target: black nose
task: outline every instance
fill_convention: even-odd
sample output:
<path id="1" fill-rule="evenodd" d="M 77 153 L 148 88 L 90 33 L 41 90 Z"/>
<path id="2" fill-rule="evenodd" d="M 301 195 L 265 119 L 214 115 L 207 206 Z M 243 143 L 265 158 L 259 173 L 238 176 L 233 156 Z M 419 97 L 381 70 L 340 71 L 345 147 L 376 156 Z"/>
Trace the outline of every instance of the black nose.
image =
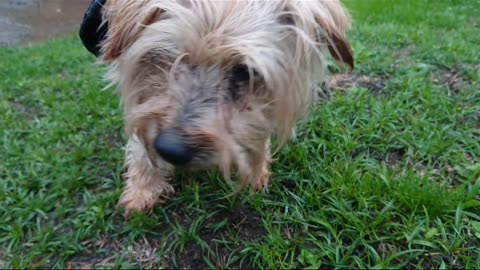
<path id="1" fill-rule="evenodd" d="M 176 134 L 171 132 L 159 134 L 155 140 L 155 146 L 156 150 L 161 157 L 168 162 L 174 165 L 181 166 L 186 164 L 192 159 L 193 153 L 193 149 L 182 141 L 182 138 Z"/>

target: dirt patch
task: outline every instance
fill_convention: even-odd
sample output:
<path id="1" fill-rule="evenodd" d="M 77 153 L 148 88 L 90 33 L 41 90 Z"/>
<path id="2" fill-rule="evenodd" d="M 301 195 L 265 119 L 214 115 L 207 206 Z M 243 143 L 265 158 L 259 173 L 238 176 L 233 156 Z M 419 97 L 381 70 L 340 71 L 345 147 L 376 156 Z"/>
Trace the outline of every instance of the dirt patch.
<path id="1" fill-rule="evenodd" d="M 388 148 L 386 153 L 375 148 L 371 147 L 361 147 L 353 150 L 351 154 L 351 158 L 356 158 L 362 155 L 366 158 L 369 158 L 385 164 L 391 169 L 400 173 L 405 168 L 413 168 L 415 172 L 419 177 L 423 177 L 427 175 L 431 175 L 436 177 L 442 175 L 453 179 L 459 177 L 457 170 L 454 166 L 440 162 L 433 156 L 431 158 L 431 164 L 425 161 L 411 160 L 410 158 L 406 158 L 407 153 L 407 149 L 402 147 L 394 148 Z M 474 164 L 469 155 L 465 153 L 464 155 L 468 161 Z M 451 187 L 453 188 L 457 185 L 453 185 Z"/>
<path id="2" fill-rule="evenodd" d="M 205 229 L 200 232 L 199 237 L 204 243 L 207 243 L 208 247 L 203 247 L 197 242 L 191 242 L 186 244 L 183 251 L 175 254 L 171 254 L 166 262 L 168 268 L 193 268 L 200 269 L 209 268 L 209 265 L 205 263 L 205 258 L 217 263 L 216 268 L 251 268 L 251 266 L 247 266 L 239 260 L 234 261 L 233 264 L 227 265 L 227 261 L 233 250 L 241 249 L 244 242 L 251 242 L 256 240 L 267 233 L 263 228 L 260 215 L 253 209 L 245 205 L 241 205 L 229 211 L 221 212 L 211 217 L 209 221 L 204 226 Z M 222 222 L 226 222 L 225 226 L 218 229 L 213 229 L 214 225 Z M 175 262 L 172 258 L 176 258 Z M 231 237 L 234 235 L 235 239 Z"/>
<path id="3" fill-rule="evenodd" d="M 378 150 L 374 148 L 370 147 L 365 148 L 361 147 L 353 150 L 351 154 L 351 158 L 355 158 L 363 154 L 367 156 L 367 158 L 371 158 L 380 162 L 386 163 L 390 168 L 395 169 L 399 164 L 403 158 L 406 152 L 406 148 L 393 148 L 388 150 L 387 154 L 383 154 Z"/>
<path id="4" fill-rule="evenodd" d="M 363 75 L 354 75 L 346 73 L 342 74 L 332 75 L 327 82 L 325 86 L 327 90 L 334 91 L 346 91 L 352 88 L 357 88 L 359 87 L 368 89 L 372 94 L 376 95 L 381 93 L 385 87 L 385 79 L 380 77 L 376 77 Z"/>
<path id="5" fill-rule="evenodd" d="M 470 86 L 475 84 L 475 81 L 468 77 L 466 69 L 476 70 L 480 69 L 480 65 L 462 65 L 462 66 L 449 69 L 441 69 L 437 72 L 433 74 L 433 83 L 438 87 L 442 87 L 447 89 L 452 95 L 456 95 L 460 93 L 466 86 Z"/>
<path id="6" fill-rule="evenodd" d="M 446 70 L 442 70 L 434 79 L 434 83 L 440 86 L 444 87 L 448 90 L 454 92 L 452 93 L 457 94 L 460 89 L 464 87 L 464 82 L 463 78 L 459 74 L 454 71 Z"/>
<path id="7" fill-rule="evenodd" d="M 73 258 L 67 263 L 66 268 L 69 269 L 87 269 L 110 268 L 115 266 L 118 259 L 120 257 L 128 258 L 130 262 L 133 262 L 144 269 L 160 268 L 162 259 L 158 253 L 159 247 L 159 243 L 153 238 L 144 237 L 130 244 L 129 244 L 123 239 L 118 239 L 110 238 L 110 236 L 105 235 L 96 241 L 89 240 L 83 241 L 82 244 L 86 249 L 93 252 L 85 254 Z"/>
<path id="8" fill-rule="evenodd" d="M 229 213 L 228 222 L 230 228 L 234 230 L 242 240 L 248 241 L 252 241 L 257 239 L 266 233 L 262 225 L 262 221 L 260 216 L 257 211 L 246 206 L 242 205 Z"/>
<path id="9" fill-rule="evenodd" d="M 415 53 L 416 48 L 417 47 L 413 45 L 409 45 L 407 46 L 402 48 L 395 52 L 397 58 L 405 58 L 411 56 Z"/>
<path id="10" fill-rule="evenodd" d="M 350 156 L 353 158 L 357 158 L 359 156 L 363 154 L 364 155 L 368 158 L 371 158 L 378 161 L 386 161 L 387 159 L 387 157 L 381 154 L 378 150 L 371 147 L 361 147 L 353 150 Z"/>
<path id="11" fill-rule="evenodd" d="M 0 46 L 11 46 L 33 42 L 42 41 L 52 37 L 61 36 L 78 31 L 83 15 L 87 8 L 91 0 L 1 0 L 0 4 L 0 40 Z"/>
<path id="12" fill-rule="evenodd" d="M 145 254 L 145 250 L 152 247 L 150 242 L 145 239 L 141 239 L 132 245 L 128 245 L 117 239 L 111 239 L 105 236 L 93 242 L 90 240 L 83 241 L 82 245 L 89 250 L 95 250 L 90 254 L 85 254 L 71 259 L 66 266 L 67 269 L 87 269 L 110 268 L 115 266 L 116 259 L 120 256 L 124 256 L 136 258 L 145 262 L 145 258 L 136 254 Z M 154 267 L 158 266 L 148 262 L 144 264 Z M 156 254 L 155 258 L 150 258 L 155 261 L 158 256 Z"/>
<path id="13" fill-rule="evenodd" d="M 25 115 L 28 119 L 32 120 L 36 119 L 39 113 L 40 113 L 40 109 L 32 107 L 28 107 L 20 103 L 16 102 L 8 102 L 9 106 L 15 110 L 23 115 Z"/>
<path id="14" fill-rule="evenodd" d="M 150 241 L 145 238 L 128 247 L 127 252 L 128 255 L 133 258 L 133 259 L 137 264 L 142 266 L 143 269 L 151 269 L 160 267 L 161 259 L 157 252 L 159 248 L 158 243 L 155 241 L 150 240 Z"/>
<path id="15" fill-rule="evenodd" d="M 229 210 L 221 210 L 212 215 L 201 224 L 194 238 L 187 241 L 178 239 L 181 235 L 172 233 L 172 227 L 163 221 L 155 230 L 159 235 L 145 235 L 139 238 L 132 243 L 128 243 L 127 238 L 114 238 L 110 235 L 106 235 L 97 240 L 88 240 L 81 243 L 90 252 L 82 254 L 71 259 L 67 265 L 70 269 L 84 269 L 114 267 L 118 258 L 123 257 L 137 267 L 144 269 L 164 267 L 168 269 L 183 269 L 187 268 L 200 269 L 212 268 L 205 261 L 210 261 L 217 268 L 242 268 L 253 269 L 252 265 L 238 257 L 232 259 L 232 253 L 243 248 L 246 242 L 256 241 L 266 234 L 262 224 L 262 219 L 258 212 L 246 205 L 239 205 Z M 171 224 L 179 224 L 184 231 L 191 227 L 193 221 L 197 221 L 198 213 L 183 209 L 183 205 L 178 205 L 175 209 L 167 210 L 167 214 L 171 219 Z M 169 245 L 184 241 L 182 245 Z"/>
<path id="16" fill-rule="evenodd" d="M 468 24 L 474 25 L 476 28 L 480 28 L 480 19 L 479 21 L 478 17 L 474 17 L 470 16 L 466 18 L 468 19 L 467 20 Z"/>
<path id="17" fill-rule="evenodd" d="M 294 193 L 297 191 L 298 187 L 298 181 L 294 179 L 283 179 L 279 181 L 279 183 L 284 189 Z"/>
<path id="18" fill-rule="evenodd" d="M 388 156 L 387 154 L 386 163 L 392 168 L 396 168 L 399 164 L 406 152 L 406 149 L 404 148 L 397 148 L 399 149 L 394 149 L 390 150 Z"/>
<path id="19" fill-rule="evenodd" d="M 469 69 L 478 71 L 479 69 L 480 71 L 480 64 L 473 64 L 463 63 L 462 66 L 464 69 Z"/>

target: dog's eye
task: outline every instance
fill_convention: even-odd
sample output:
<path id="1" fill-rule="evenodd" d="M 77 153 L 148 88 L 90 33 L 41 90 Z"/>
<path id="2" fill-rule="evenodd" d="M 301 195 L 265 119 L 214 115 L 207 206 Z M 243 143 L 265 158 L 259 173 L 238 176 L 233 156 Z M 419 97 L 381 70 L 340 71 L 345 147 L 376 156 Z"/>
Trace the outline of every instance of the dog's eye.
<path id="1" fill-rule="evenodd" d="M 242 64 L 238 64 L 232 68 L 231 73 L 230 87 L 229 88 L 233 101 L 237 101 L 241 99 L 241 97 L 247 94 L 249 85 L 250 79 L 255 79 L 256 81 L 259 77 L 258 73 L 254 69 L 250 68 L 246 65 Z"/>
<path id="2" fill-rule="evenodd" d="M 232 80 L 239 82 L 243 82 L 251 80 L 250 79 L 250 71 L 248 66 L 243 64 L 238 64 L 232 68 Z M 254 71 L 256 70 L 252 70 L 254 76 L 258 74 Z"/>

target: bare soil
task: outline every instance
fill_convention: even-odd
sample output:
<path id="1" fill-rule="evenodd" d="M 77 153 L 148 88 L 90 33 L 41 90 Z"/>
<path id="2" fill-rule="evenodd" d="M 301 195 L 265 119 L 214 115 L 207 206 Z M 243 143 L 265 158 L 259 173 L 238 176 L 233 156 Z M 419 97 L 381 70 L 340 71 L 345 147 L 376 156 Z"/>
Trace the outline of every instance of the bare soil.
<path id="1" fill-rule="evenodd" d="M 333 75 L 329 78 L 329 80 L 326 84 L 326 88 L 330 90 L 335 90 L 346 91 L 351 88 L 358 87 L 365 88 L 372 92 L 372 94 L 377 94 L 381 93 L 385 86 L 386 79 L 384 78 L 367 76 L 363 75 L 359 76 L 346 73 L 339 74 Z"/>
<path id="2" fill-rule="evenodd" d="M 67 263 L 67 269 L 89 269 L 115 266 L 115 260 L 120 256 L 128 258 L 142 268 L 149 269 L 165 266 L 169 269 L 208 269 L 209 265 L 204 261 L 205 257 L 215 261 L 227 260 L 233 249 L 241 249 L 244 243 L 251 242 L 261 238 L 266 232 L 262 225 L 261 218 L 257 211 L 245 205 L 239 205 L 230 210 L 220 211 L 213 215 L 202 225 L 202 229 L 198 233 L 198 240 L 187 241 L 177 254 L 158 255 L 163 242 L 161 237 L 168 237 L 167 244 L 175 241 L 176 236 L 167 234 L 171 227 L 165 223 L 158 227 L 159 236 L 148 236 L 140 237 L 130 244 L 124 239 L 107 235 L 96 241 L 85 240 L 82 244 L 93 251 L 73 258 Z M 191 227 L 190 218 L 195 214 L 180 207 L 168 211 L 168 215 L 172 217 L 172 222 L 179 224 L 184 229 Z M 238 259 L 227 268 L 240 268 L 250 269 L 254 267 Z M 209 249 L 216 254 L 210 254 L 206 247 L 201 245 L 199 241 L 207 244 Z M 225 226 L 216 229 L 212 226 L 224 222 Z M 227 265 L 217 265 L 218 268 L 225 268 Z M 232 235 L 236 236 L 236 240 L 232 239 Z M 223 241 L 232 243 L 226 245 Z"/>

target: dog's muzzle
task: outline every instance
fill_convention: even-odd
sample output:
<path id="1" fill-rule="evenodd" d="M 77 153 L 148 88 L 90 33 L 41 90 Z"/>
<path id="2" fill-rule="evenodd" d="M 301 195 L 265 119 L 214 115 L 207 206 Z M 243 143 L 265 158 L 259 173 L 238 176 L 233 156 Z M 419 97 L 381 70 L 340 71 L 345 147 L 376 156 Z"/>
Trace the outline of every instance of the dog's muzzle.
<path id="1" fill-rule="evenodd" d="M 185 165 L 192 160 L 194 153 L 194 148 L 183 141 L 182 137 L 177 134 L 177 133 L 172 131 L 168 131 L 157 136 L 155 140 L 155 148 L 158 154 L 166 161 L 176 166 L 181 166 Z"/>

